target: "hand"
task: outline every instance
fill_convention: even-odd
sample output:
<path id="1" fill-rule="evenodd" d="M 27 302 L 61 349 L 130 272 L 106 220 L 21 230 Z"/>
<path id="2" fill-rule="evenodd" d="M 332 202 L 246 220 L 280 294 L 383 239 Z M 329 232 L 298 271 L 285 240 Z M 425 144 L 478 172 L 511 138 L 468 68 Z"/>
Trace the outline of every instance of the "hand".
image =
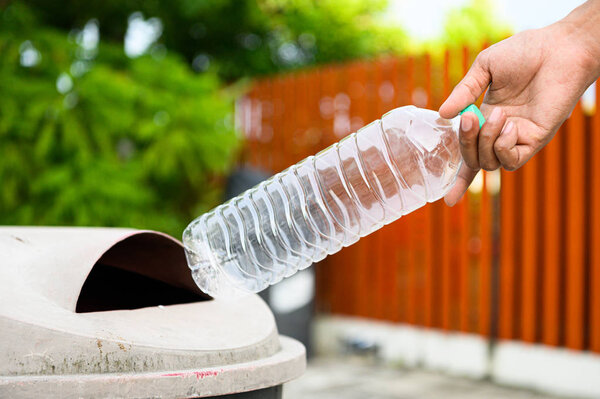
<path id="1" fill-rule="evenodd" d="M 584 35 L 593 36 L 595 32 L 584 29 L 582 24 L 575 21 L 575 17 L 580 17 L 578 8 L 564 20 L 542 29 L 523 32 L 496 44 L 480 53 L 466 75 L 439 109 L 440 115 L 445 118 L 453 118 L 464 108 L 475 101 L 488 89 L 480 108 L 487 120 L 480 131 L 476 115 L 472 113 L 463 113 L 459 138 L 460 146 L 464 161 L 455 185 L 445 197 L 446 203 L 451 206 L 458 202 L 480 169 L 493 170 L 502 167 L 510 171 L 519 168 L 550 141 L 562 123 L 566 120 L 584 91 L 598 76 L 600 51 L 596 50 L 597 43 L 590 45 Z"/>

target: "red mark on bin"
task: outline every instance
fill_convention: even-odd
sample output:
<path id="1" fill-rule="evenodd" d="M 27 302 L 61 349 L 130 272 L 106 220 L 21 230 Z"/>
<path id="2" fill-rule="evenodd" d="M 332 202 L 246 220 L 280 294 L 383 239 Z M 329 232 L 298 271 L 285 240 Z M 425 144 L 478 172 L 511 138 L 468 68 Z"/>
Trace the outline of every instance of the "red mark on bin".
<path id="1" fill-rule="evenodd" d="M 217 376 L 219 373 L 219 371 L 193 371 L 195 372 L 174 373 L 164 374 L 161 376 L 166 377 L 187 377 L 192 375 L 196 375 L 197 380 L 202 379 L 206 377 L 213 376 Z"/>

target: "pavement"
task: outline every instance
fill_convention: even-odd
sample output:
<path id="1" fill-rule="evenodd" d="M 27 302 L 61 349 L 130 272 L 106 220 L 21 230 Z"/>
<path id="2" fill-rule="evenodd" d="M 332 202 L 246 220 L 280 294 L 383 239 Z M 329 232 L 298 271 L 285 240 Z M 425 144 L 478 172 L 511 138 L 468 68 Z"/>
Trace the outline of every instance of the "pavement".
<path id="1" fill-rule="evenodd" d="M 296 380 L 284 385 L 283 399 L 431 399 L 435 398 L 450 399 L 507 399 L 556 399 L 560 397 L 496 385 L 492 382 L 466 379 L 417 369 L 396 368 L 349 358 L 327 359 L 320 358 L 310 361 L 305 374 Z"/>

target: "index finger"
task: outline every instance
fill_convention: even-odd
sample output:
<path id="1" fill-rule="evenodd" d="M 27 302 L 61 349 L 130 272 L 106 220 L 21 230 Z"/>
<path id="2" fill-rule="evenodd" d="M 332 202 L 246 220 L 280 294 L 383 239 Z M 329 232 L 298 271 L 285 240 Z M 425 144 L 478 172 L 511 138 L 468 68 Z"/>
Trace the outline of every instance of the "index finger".
<path id="1" fill-rule="evenodd" d="M 439 113 L 443 118 L 450 119 L 456 116 L 462 110 L 469 105 L 475 102 L 485 91 L 491 81 L 491 75 L 487 67 L 485 60 L 484 51 L 478 55 L 478 56 L 465 76 L 453 90 L 449 96 L 439 109 Z"/>

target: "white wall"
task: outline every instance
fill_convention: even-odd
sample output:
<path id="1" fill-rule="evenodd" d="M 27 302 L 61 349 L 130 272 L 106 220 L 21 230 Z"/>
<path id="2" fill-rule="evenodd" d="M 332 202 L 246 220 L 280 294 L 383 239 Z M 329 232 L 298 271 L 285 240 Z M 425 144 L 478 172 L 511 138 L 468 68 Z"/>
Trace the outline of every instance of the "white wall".
<path id="1" fill-rule="evenodd" d="M 359 339 L 376 343 L 380 349 L 379 355 L 382 360 L 391 364 L 400 364 L 410 367 L 420 367 L 462 377 L 475 378 L 489 377 L 494 381 L 500 384 L 533 389 L 552 394 L 596 398 L 600 398 L 600 355 L 540 345 L 533 345 L 512 341 L 498 341 L 491 350 L 488 341 L 479 335 L 468 334 L 427 329 L 401 324 L 389 323 L 358 318 L 333 316 L 318 317 L 315 326 L 314 342 L 317 354 L 327 355 L 338 354 L 342 349 L 342 341 L 349 339 Z"/>

